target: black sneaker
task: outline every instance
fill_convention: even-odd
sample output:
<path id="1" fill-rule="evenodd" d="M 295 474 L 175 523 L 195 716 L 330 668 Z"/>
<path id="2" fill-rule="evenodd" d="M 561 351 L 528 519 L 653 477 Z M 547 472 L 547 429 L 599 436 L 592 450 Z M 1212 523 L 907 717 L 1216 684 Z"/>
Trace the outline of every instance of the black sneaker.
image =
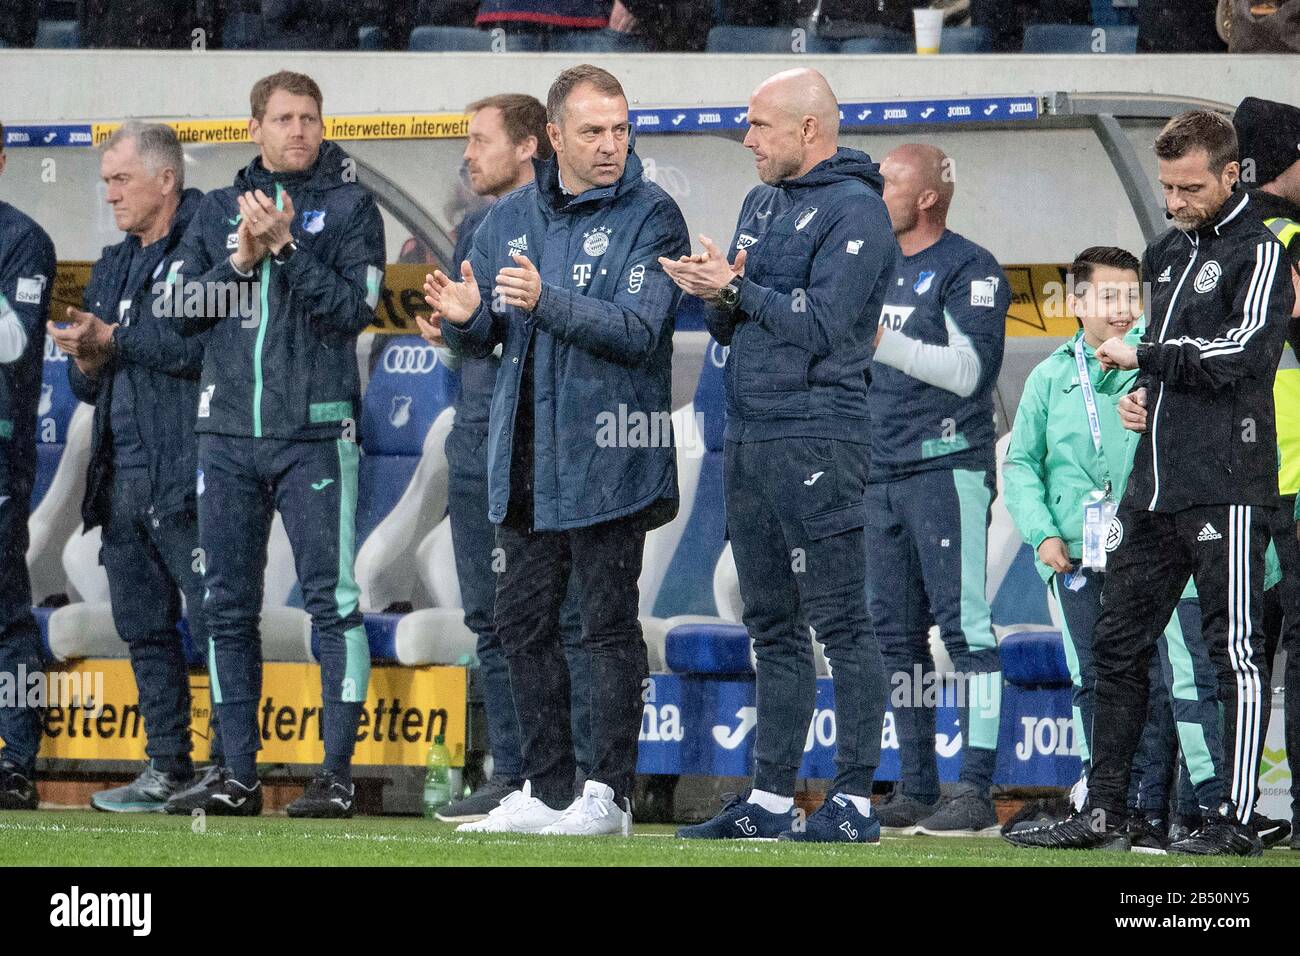
<path id="1" fill-rule="evenodd" d="M 512 781 L 504 779 L 492 778 L 463 799 L 451 802 L 436 809 L 434 815 L 437 820 L 449 823 L 466 823 L 475 822 L 485 819 L 489 813 L 497 807 L 506 796 L 521 789 L 523 781 Z"/>
<path id="2" fill-rule="evenodd" d="M 1267 849 L 1283 843 L 1292 835 L 1292 824 L 1285 820 L 1269 818 L 1255 811 L 1251 817 L 1250 824 L 1260 839 L 1263 847 Z"/>
<path id="3" fill-rule="evenodd" d="M 1095 817 L 1092 811 L 1086 809 L 1074 812 L 1063 821 L 1034 829 L 1020 830 L 1003 834 L 1004 839 L 1016 846 L 1061 849 L 1101 849 L 1127 852 L 1130 848 L 1130 841 L 1123 825 L 1107 824 L 1102 817 Z"/>
<path id="4" fill-rule="evenodd" d="M 1139 814 L 1131 816 L 1124 830 L 1129 839 L 1132 852 L 1159 855 L 1164 855 L 1168 847 L 1167 828 L 1162 818 Z"/>
<path id="5" fill-rule="evenodd" d="M 939 801 L 923 802 L 908 795 L 897 787 L 887 797 L 873 808 L 879 821 L 882 833 L 890 835 L 911 835 L 919 822 L 934 813 L 939 805 Z"/>
<path id="6" fill-rule="evenodd" d="M 1201 827 L 1186 838 L 1170 845 L 1167 850 L 1171 854 L 1206 856 L 1232 856 L 1255 857 L 1262 855 L 1263 847 L 1259 837 L 1253 829 L 1237 821 L 1230 805 L 1224 804 L 1217 813 L 1210 813 L 1205 816 Z"/>
<path id="7" fill-rule="evenodd" d="M 32 778 L 19 770 L 16 765 L 7 762 L 0 765 L 0 810 L 34 810 L 38 808 L 39 798 L 35 784 Z"/>
<path id="8" fill-rule="evenodd" d="M 196 810 L 206 814 L 228 816 L 257 816 L 261 814 L 263 797 L 260 781 L 250 788 L 236 781 L 225 768 L 220 768 L 216 774 L 205 774 L 203 780 L 188 789 L 169 798 L 164 806 L 164 811 L 169 814 L 192 815 Z"/>
<path id="9" fill-rule="evenodd" d="M 354 783 L 344 784 L 334 773 L 327 771 L 320 771 L 310 780 L 301 796 L 285 808 L 288 816 L 298 818 L 351 818 L 355 791 Z"/>
<path id="10" fill-rule="evenodd" d="M 917 823 L 914 833 L 921 835 L 948 837 L 997 837 L 1001 832 L 993 803 L 988 794 L 972 784 L 962 783 L 956 786 L 948 800 L 941 803 L 935 811 Z"/>
<path id="11" fill-rule="evenodd" d="M 1202 820 L 1200 816 L 1180 814 L 1174 816 L 1169 829 L 1166 846 L 1186 839 L 1201 826 Z"/>

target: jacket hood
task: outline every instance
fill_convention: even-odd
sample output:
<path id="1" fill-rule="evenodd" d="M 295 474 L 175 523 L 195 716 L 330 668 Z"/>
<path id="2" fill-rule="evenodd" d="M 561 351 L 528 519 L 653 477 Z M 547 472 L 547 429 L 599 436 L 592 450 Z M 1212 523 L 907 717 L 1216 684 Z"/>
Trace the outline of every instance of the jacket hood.
<path id="1" fill-rule="evenodd" d="M 204 195 L 202 191 L 193 187 L 182 190 L 181 200 L 169 231 L 169 237 L 179 240 L 197 212 Z"/>
<path id="2" fill-rule="evenodd" d="M 300 172 L 273 173 L 265 169 L 260 156 L 256 157 L 236 175 L 234 185 L 242 191 L 260 189 L 270 195 L 275 183 L 286 185 L 304 186 L 313 191 L 325 191 L 343 186 L 346 181 L 340 172 L 349 155 L 332 141 L 324 140 L 315 163 L 307 169 Z"/>
<path id="3" fill-rule="evenodd" d="M 643 165 L 636 153 L 634 146 L 630 143 L 624 170 L 619 180 L 610 186 L 588 190 L 576 197 L 565 194 L 561 189 L 559 183 L 558 160 L 554 157 L 546 161 L 534 160 L 535 179 L 539 193 L 549 207 L 558 211 L 571 204 L 582 204 L 621 196 L 639 186 L 643 179 Z"/>
<path id="4" fill-rule="evenodd" d="M 834 156 L 820 163 L 803 176 L 778 183 L 780 188 L 791 190 L 823 186 L 850 179 L 856 179 L 866 183 L 878 194 L 883 194 L 883 178 L 880 173 L 878 164 L 872 161 L 868 154 L 855 149 L 840 146 Z"/>

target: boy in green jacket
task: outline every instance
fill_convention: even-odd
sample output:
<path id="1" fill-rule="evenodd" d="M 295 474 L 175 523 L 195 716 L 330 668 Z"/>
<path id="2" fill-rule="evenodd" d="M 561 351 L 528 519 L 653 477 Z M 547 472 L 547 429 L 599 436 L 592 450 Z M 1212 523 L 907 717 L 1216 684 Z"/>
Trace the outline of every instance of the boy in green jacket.
<path id="1" fill-rule="evenodd" d="M 1030 372 L 1016 418 L 1003 472 L 1005 504 L 1022 535 L 1036 550 L 1038 565 L 1061 621 L 1065 652 L 1073 684 L 1073 717 L 1086 777 L 1089 765 L 1094 677 L 1091 648 L 1092 631 L 1100 612 L 1106 533 L 1114 503 L 1122 498 L 1138 436 L 1122 426 L 1114 404 L 1131 386 L 1135 372 L 1103 374 L 1094 354 L 1099 344 L 1114 336 L 1140 337 L 1139 261 L 1126 250 L 1095 246 L 1080 253 L 1070 270 L 1072 285 L 1066 304 L 1083 328 Z M 1161 850 L 1167 843 L 1164 820 L 1173 749 L 1169 716 L 1170 700 L 1193 787 L 1205 784 L 1221 771 L 1223 760 L 1214 668 L 1199 635 L 1199 610 L 1191 581 L 1159 644 L 1163 681 L 1155 671 L 1148 723 L 1134 767 L 1135 791 L 1129 798 L 1143 812 L 1134 814 L 1128 833 L 1129 844 L 1140 849 Z M 1094 511 L 1096 523 L 1093 545 L 1085 556 L 1085 506 Z M 1080 367 L 1086 368 L 1086 386 L 1081 384 Z"/>

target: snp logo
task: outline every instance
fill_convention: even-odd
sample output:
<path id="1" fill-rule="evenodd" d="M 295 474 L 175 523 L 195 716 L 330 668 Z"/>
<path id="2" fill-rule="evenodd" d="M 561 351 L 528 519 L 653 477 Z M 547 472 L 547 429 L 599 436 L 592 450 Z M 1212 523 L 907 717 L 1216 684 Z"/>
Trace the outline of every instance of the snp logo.
<path id="1" fill-rule="evenodd" d="M 51 898 L 50 926 L 64 928 L 100 928 L 117 927 L 130 928 L 134 936 L 141 937 L 151 935 L 152 893 L 82 893 L 75 884 L 68 893 L 56 893 Z"/>
<path id="2" fill-rule="evenodd" d="M 579 263 L 574 265 L 572 273 L 573 279 L 578 288 L 584 288 L 588 283 L 592 275 L 593 267 L 591 263 Z"/>
<path id="3" fill-rule="evenodd" d="M 892 306 L 887 304 L 882 307 L 879 324 L 893 331 L 901 330 L 909 317 L 914 311 L 916 307 L 908 306 Z"/>

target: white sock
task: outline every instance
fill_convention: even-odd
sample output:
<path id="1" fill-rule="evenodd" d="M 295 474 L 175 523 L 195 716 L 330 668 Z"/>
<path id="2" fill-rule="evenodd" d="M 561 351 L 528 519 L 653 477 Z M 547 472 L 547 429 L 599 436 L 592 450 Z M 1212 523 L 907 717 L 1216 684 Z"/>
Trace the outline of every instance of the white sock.
<path id="1" fill-rule="evenodd" d="M 862 816 L 868 817 L 872 814 L 870 797 L 842 793 L 838 795 L 851 802 Z"/>
<path id="2" fill-rule="evenodd" d="M 787 813 L 793 809 L 794 804 L 793 797 L 786 797 L 760 790 L 755 788 L 749 794 L 748 801 L 764 809 L 769 812 L 778 814 Z"/>

